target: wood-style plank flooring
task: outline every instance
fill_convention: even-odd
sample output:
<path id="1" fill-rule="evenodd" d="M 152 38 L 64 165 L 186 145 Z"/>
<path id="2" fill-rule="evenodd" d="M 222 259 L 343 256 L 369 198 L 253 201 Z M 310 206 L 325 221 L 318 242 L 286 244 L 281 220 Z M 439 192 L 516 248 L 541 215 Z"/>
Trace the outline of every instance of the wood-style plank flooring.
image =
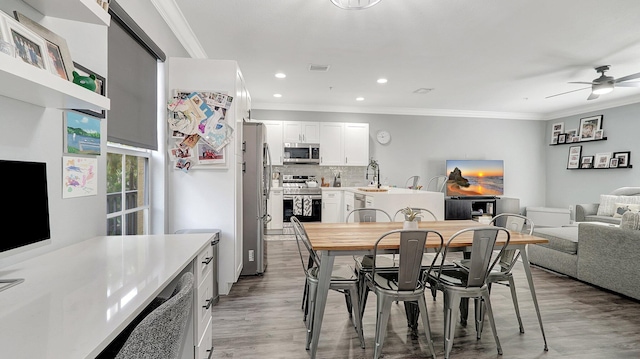
<path id="1" fill-rule="evenodd" d="M 498 332 L 504 354 L 498 355 L 490 327 L 487 322 L 481 339 L 477 341 L 473 321 L 467 327 L 457 326 L 451 358 L 564 358 L 640 358 L 640 303 L 564 276 L 533 267 L 533 274 L 549 347 L 548 353 L 543 350 L 543 342 L 532 301 L 522 266 L 517 264 L 514 272 L 525 333 L 520 335 L 508 287 L 494 284 L 491 297 Z M 301 301 L 304 282 L 304 275 L 295 240 L 268 240 L 268 268 L 263 276 L 240 277 L 228 296 L 222 296 L 213 313 L 214 358 L 285 358 L 300 359 L 309 358 L 309 353 L 305 349 L 305 325 L 302 320 Z M 370 294 L 363 322 L 366 348 L 361 350 L 356 333 L 349 321 L 343 294 L 330 291 L 317 354 L 317 358 L 373 358 L 375 322 L 375 295 Z M 413 338 L 407 326 L 402 304 L 394 304 L 383 349 L 383 358 L 429 358 L 423 328 L 419 327 L 419 338 Z M 436 353 L 441 359 L 444 355 L 442 293 L 435 302 L 427 293 L 427 303 Z M 335 263 L 353 263 L 351 257 L 339 257 Z"/>

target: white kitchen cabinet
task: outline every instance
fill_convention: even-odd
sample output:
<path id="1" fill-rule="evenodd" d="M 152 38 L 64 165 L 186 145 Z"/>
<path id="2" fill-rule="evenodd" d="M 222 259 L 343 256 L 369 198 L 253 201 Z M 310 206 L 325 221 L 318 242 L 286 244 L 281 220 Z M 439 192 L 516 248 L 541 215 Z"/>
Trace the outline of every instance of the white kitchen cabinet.
<path id="1" fill-rule="evenodd" d="M 294 121 L 283 121 L 283 141 L 289 143 L 289 142 L 298 143 L 320 143 L 320 123 L 316 122 Z"/>
<path id="2" fill-rule="evenodd" d="M 266 125 L 266 141 L 269 147 L 270 152 L 271 156 L 272 165 L 283 165 L 283 121 L 270 121 L 259 121 Z"/>
<path id="3" fill-rule="evenodd" d="M 348 214 L 355 209 L 355 196 L 353 192 L 348 191 L 344 191 L 343 198 L 343 218 L 346 219 Z"/>
<path id="4" fill-rule="evenodd" d="M 338 223 L 342 222 L 342 190 L 322 190 L 322 223 Z"/>
<path id="5" fill-rule="evenodd" d="M 344 123 L 339 123 L 329 122 L 320 124 L 320 165 L 330 166 L 335 165 L 344 165 Z"/>
<path id="6" fill-rule="evenodd" d="M 369 123 L 344 123 L 344 165 L 351 166 L 367 166 L 369 163 Z"/>
<path id="7" fill-rule="evenodd" d="M 365 199 L 365 208 L 374 208 L 375 206 L 375 201 L 373 197 L 374 196 L 366 196 Z"/>
<path id="8" fill-rule="evenodd" d="M 272 188 L 269 195 L 267 202 L 267 212 L 271 218 L 267 225 L 267 233 L 282 233 L 283 227 L 283 188 L 279 187 L 277 188 Z"/>

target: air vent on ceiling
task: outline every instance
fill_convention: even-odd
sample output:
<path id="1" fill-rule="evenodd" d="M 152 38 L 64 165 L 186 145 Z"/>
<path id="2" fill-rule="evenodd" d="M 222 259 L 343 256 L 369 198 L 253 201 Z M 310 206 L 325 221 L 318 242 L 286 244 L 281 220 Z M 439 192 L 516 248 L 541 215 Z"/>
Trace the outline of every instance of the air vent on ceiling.
<path id="1" fill-rule="evenodd" d="M 413 93 L 418 94 L 426 94 L 434 90 L 433 88 L 420 88 L 414 91 L 413 92 Z"/>
<path id="2" fill-rule="evenodd" d="M 322 65 L 313 64 L 309 65 L 309 71 L 323 72 L 327 72 L 329 69 L 330 65 Z"/>

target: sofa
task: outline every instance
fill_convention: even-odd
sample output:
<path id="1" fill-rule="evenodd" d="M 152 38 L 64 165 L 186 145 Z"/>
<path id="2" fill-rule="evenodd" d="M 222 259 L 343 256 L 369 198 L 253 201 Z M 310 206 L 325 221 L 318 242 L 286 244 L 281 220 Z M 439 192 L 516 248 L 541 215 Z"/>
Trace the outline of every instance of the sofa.
<path id="1" fill-rule="evenodd" d="M 577 227 L 541 228 L 535 230 L 534 235 L 549 239 L 549 243 L 532 245 L 528 246 L 528 256 L 531 263 L 572 277 L 585 282 L 640 300 L 640 277 L 635 265 L 640 257 L 640 214 L 631 212 L 624 215 L 620 226 L 602 223 L 579 223 Z"/>
<path id="2" fill-rule="evenodd" d="M 622 187 L 613 191 L 607 195 L 600 195 L 600 203 L 577 204 L 575 208 L 575 222 L 600 222 L 616 224 L 620 224 L 622 214 L 627 210 L 631 209 L 636 211 L 640 210 L 640 187 Z"/>

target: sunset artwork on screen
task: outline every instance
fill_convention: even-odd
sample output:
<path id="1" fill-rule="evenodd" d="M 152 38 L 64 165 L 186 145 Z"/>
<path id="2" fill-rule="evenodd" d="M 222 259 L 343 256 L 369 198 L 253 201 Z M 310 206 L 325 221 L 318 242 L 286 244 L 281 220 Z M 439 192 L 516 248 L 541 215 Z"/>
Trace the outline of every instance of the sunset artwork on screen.
<path id="1" fill-rule="evenodd" d="M 502 195 L 504 191 L 503 183 L 504 171 L 504 167 L 503 160 L 446 160 L 446 172 L 448 177 L 446 189 L 446 195 L 454 197 L 461 196 L 495 196 Z"/>

